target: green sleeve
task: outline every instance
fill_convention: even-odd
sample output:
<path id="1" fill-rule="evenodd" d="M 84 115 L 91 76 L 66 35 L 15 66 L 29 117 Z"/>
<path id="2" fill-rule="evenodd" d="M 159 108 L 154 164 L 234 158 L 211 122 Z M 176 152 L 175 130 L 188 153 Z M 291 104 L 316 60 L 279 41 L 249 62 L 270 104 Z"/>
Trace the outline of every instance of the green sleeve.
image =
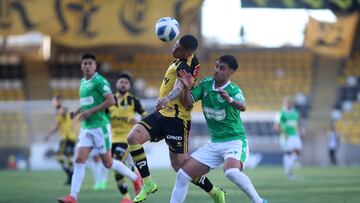
<path id="1" fill-rule="evenodd" d="M 202 94 L 203 90 L 202 85 L 203 87 L 203 81 L 201 81 L 198 85 L 193 88 L 191 92 L 194 102 L 198 101 L 198 100 L 202 99 Z"/>
<path id="2" fill-rule="evenodd" d="M 100 80 L 99 79 L 98 88 L 99 90 L 102 95 L 105 95 L 113 92 L 111 92 L 110 84 L 104 79 Z"/>
<path id="3" fill-rule="evenodd" d="M 237 88 L 232 95 L 230 95 L 235 101 L 239 101 L 243 103 L 246 103 L 246 101 L 242 91 L 240 90 L 242 89 Z"/>
<path id="4" fill-rule="evenodd" d="M 284 130 L 285 132 L 286 126 L 286 119 L 283 112 L 281 112 L 280 117 L 280 126 L 283 132 Z"/>

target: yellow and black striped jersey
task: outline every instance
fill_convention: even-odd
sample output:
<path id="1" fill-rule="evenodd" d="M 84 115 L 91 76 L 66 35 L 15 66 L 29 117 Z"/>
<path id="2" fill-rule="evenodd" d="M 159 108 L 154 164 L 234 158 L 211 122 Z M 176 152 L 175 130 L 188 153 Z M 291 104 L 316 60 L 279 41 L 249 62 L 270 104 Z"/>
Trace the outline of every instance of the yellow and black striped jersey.
<path id="1" fill-rule="evenodd" d="M 132 121 L 135 117 L 136 112 L 137 113 L 143 116 L 147 113 L 143 108 L 139 100 L 131 94 L 127 93 L 121 98 L 119 92 L 114 95 L 116 103 L 109 108 L 109 112 L 112 129 L 112 142 L 114 143 L 127 142 L 127 137 L 134 124 L 133 125 Z"/>
<path id="2" fill-rule="evenodd" d="M 58 122 L 59 126 L 59 130 L 61 139 L 64 140 L 76 141 L 76 136 L 74 131 L 72 127 L 71 120 L 70 116 L 65 107 L 64 112 L 65 110 L 64 114 L 57 112 L 56 117 L 56 121 Z"/>
<path id="3" fill-rule="evenodd" d="M 193 55 L 187 59 L 176 59 L 172 61 L 168 68 L 160 88 L 159 93 L 160 98 L 166 97 L 173 89 L 176 80 L 178 75 L 178 71 L 185 70 L 189 73 L 194 77 L 194 85 L 198 77 L 200 66 L 199 62 L 195 55 Z M 165 108 L 159 111 L 163 116 L 168 117 L 176 117 L 185 120 L 191 120 L 191 109 L 186 109 L 181 102 L 180 96 L 179 98 L 169 102 Z"/>

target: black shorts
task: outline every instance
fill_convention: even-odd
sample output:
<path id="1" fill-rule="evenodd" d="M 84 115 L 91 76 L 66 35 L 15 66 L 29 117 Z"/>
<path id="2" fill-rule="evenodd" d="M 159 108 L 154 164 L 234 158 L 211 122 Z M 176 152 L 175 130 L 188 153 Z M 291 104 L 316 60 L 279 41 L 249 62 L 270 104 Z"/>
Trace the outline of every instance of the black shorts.
<path id="1" fill-rule="evenodd" d="M 58 156 L 72 156 L 74 155 L 75 147 L 75 142 L 70 140 L 61 140 L 60 143 L 59 149 L 57 153 Z"/>
<path id="2" fill-rule="evenodd" d="M 170 151 L 177 154 L 183 154 L 188 152 L 188 139 L 191 122 L 189 121 L 174 117 L 166 117 L 162 115 L 157 111 L 154 112 L 146 117 L 138 123 L 145 127 L 149 133 L 151 138 L 150 141 L 153 142 L 157 142 L 163 139 L 165 139 Z"/>
<path id="3" fill-rule="evenodd" d="M 126 143 L 113 143 L 112 146 L 111 150 L 112 156 L 114 159 L 124 162 L 129 152 L 128 148 L 128 144 Z"/>

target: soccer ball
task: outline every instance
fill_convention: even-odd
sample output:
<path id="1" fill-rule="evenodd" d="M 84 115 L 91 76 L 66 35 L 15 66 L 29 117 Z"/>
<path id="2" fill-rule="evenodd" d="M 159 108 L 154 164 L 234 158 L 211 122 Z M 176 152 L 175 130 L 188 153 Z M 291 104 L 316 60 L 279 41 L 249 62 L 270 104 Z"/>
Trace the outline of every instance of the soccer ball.
<path id="1" fill-rule="evenodd" d="M 165 42 L 168 42 L 174 40 L 178 36 L 180 32 L 180 28 L 179 24 L 176 19 L 169 17 L 163 17 L 157 21 L 155 28 L 156 36 L 161 40 Z"/>

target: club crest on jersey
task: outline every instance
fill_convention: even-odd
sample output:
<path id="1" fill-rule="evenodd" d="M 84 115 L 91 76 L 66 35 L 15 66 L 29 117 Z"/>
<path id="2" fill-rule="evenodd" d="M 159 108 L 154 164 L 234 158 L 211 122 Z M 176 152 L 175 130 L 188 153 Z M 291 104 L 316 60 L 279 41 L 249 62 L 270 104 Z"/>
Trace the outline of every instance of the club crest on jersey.
<path id="1" fill-rule="evenodd" d="M 221 103 L 225 102 L 225 101 L 220 95 L 219 93 L 217 96 L 217 100 Z"/>

